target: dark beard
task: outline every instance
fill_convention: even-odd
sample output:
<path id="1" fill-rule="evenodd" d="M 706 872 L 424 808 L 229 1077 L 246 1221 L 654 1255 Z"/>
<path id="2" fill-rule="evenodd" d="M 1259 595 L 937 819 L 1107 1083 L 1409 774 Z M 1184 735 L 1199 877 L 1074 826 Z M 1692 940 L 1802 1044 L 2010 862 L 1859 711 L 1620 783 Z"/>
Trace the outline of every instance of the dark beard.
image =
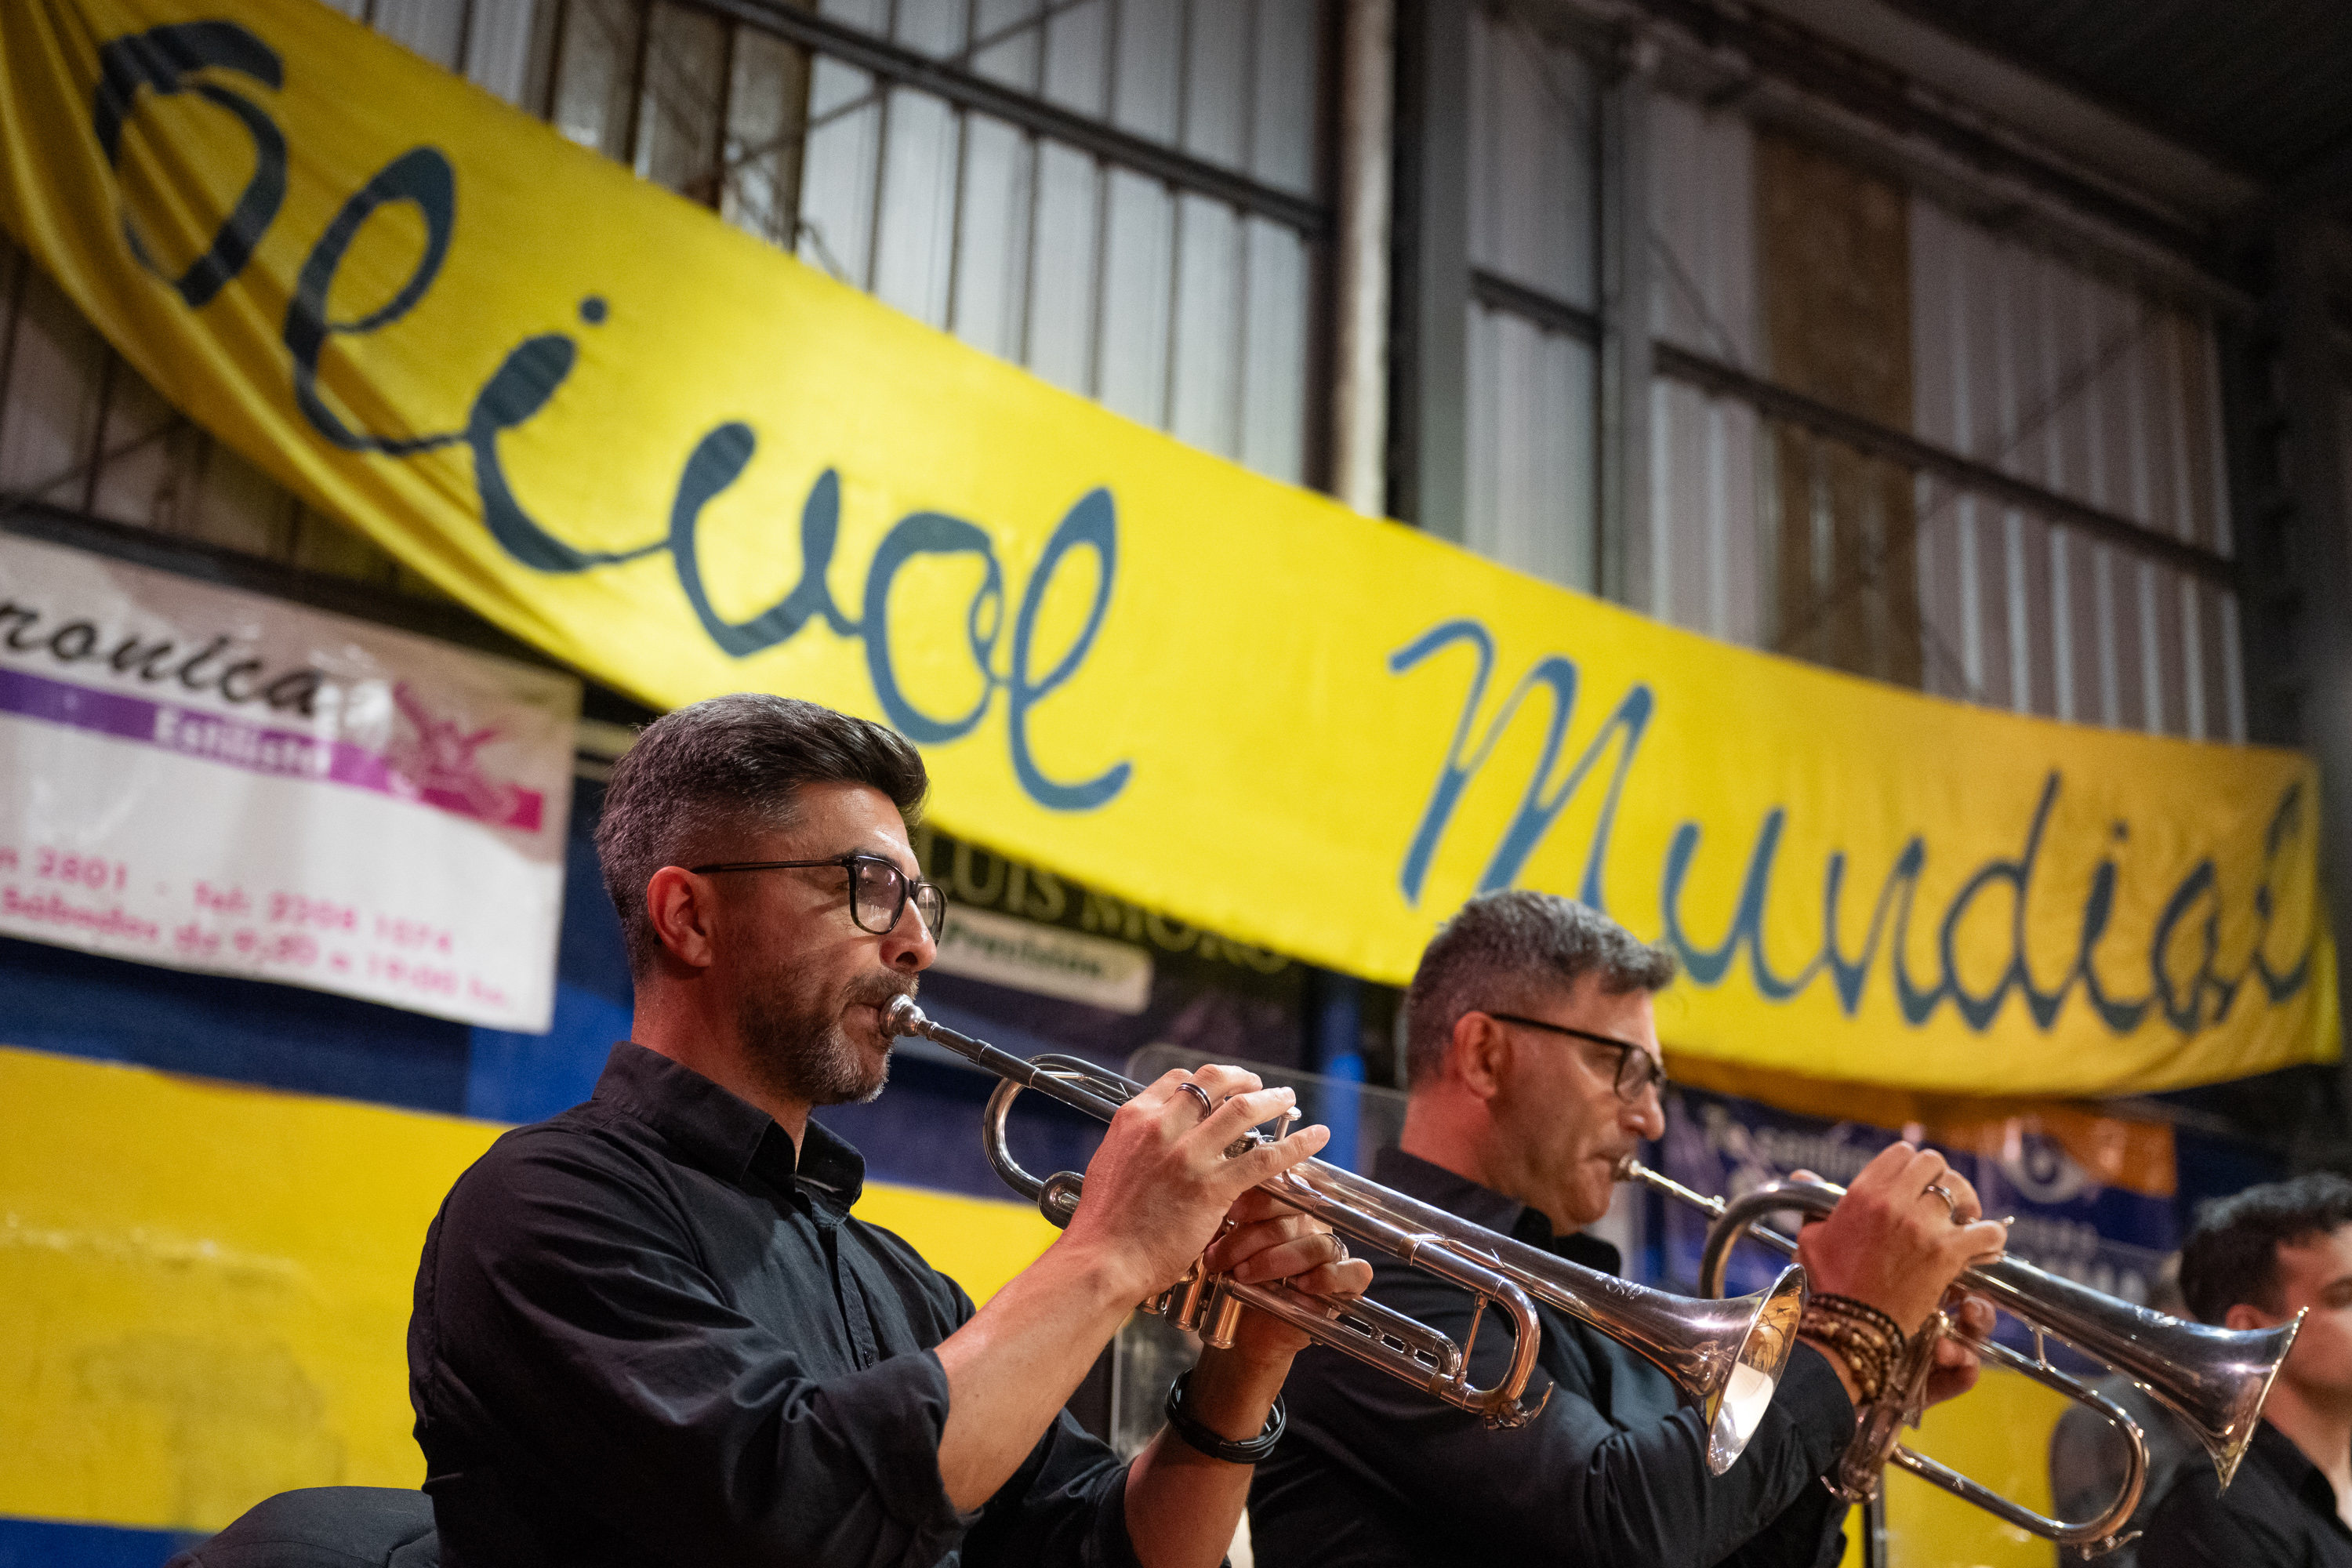
<path id="1" fill-rule="evenodd" d="M 748 1065 L 771 1093 L 813 1106 L 862 1103 L 877 1097 L 887 1079 L 888 1058 L 872 1060 L 841 1026 L 844 1010 L 861 1004 L 878 1005 L 899 994 L 914 994 L 915 978 L 885 973 L 865 976 L 828 998 L 794 990 L 788 976 L 779 976 L 772 988 L 745 995 L 739 1011 L 739 1026 Z"/>

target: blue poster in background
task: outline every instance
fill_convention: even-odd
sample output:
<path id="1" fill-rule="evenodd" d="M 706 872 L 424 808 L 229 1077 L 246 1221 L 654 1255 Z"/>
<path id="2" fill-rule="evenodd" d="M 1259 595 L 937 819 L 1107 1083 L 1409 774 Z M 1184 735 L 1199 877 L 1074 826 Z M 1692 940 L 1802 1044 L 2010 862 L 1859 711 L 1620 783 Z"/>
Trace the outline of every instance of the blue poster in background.
<path id="1" fill-rule="evenodd" d="M 2177 1312 L 2169 1268 L 2179 1244 L 2170 1130 L 2084 1114 L 2054 1130 L 2028 1115 L 1977 1121 L 1959 1127 L 1892 1129 L 1794 1114 L 1736 1097 L 1678 1087 L 1667 1100 L 1665 1134 L 1658 1150 L 1665 1174 L 1703 1194 L 1736 1195 L 1802 1169 L 1843 1186 L 1888 1144 L 1906 1136 L 1937 1149 L 1978 1189 L 1990 1216 L 2011 1216 L 2011 1252 L 2038 1267 L 2126 1300 Z M 1665 1202 L 1657 1218 L 1661 1265 L 1668 1288 L 1695 1292 L 1707 1226 L 1706 1215 L 1684 1204 Z M 1778 1254 L 1750 1243 L 1736 1250 L 1728 1288 L 1735 1294 L 1762 1289 L 1785 1262 Z M 2028 1335 L 2004 1316 L 2000 1337 L 2024 1348 Z"/>

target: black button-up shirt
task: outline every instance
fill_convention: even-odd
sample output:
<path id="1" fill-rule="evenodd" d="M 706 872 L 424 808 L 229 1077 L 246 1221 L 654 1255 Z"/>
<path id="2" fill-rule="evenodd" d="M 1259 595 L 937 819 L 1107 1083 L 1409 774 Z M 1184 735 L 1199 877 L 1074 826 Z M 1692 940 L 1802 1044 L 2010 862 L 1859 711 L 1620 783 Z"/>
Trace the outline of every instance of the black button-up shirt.
<path id="1" fill-rule="evenodd" d="M 1258 1467 L 1250 1500 L 1253 1543 L 1263 1568 L 1378 1568 L 1519 1562 L 1680 1568 L 1729 1562 L 1754 1568 L 1835 1563 L 1842 1550 L 1843 1506 L 1820 1482 L 1854 1432 L 1854 1409 L 1833 1369 L 1810 1346 L 1798 1347 L 1769 1410 L 1741 1458 L 1720 1478 L 1706 1470 L 1706 1428 L 1660 1371 L 1613 1340 L 1538 1302 L 1543 1336 L 1532 1395 L 1553 1384 L 1542 1415 L 1519 1430 L 1488 1430 L 1479 1419 L 1319 1346 L 1300 1354 L 1286 1385 L 1289 1431 L 1275 1456 Z M 1615 1273 L 1619 1256 L 1607 1243 L 1580 1235 L 1556 1238 L 1541 1213 L 1398 1150 L 1386 1150 L 1376 1165 L 1376 1179 L 1410 1195 L 1591 1268 Z M 1472 1297 L 1425 1274 L 1375 1258 L 1372 1298 L 1461 1340 L 1470 1326 Z M 1508 1357 L 1508 1330 L 1489 1312 L 1471 1357 L 1475 1383 L 1491 1384 Z"/>
<path id="2" fill-rule="evenodd" d="M 2228 1491 L 2221 1491 L 2212 1467 L 2200 1460 L 2188 1464 L 2155 1513 L 2137 1546 L 2139 1568 L 2352 1568 L 2352 1531 L 2337 1513 L 2337 1499 L 2327 1478 L 2286 1435 L 2265 1420 L 2261 1422 Z"/>
<path id="3" fill-rule="evenodd" d="M 897 1236 L 851 1216 L 865 1173 L 857 1151 L 812 1121 L 800 1149 L 767 1114 L 666 1057 L 626 1042 L 615 1047 L 590 1102 L 506 1134 L 457 1182 L 427 1234 L 408 1340 L 412 1400 L 448 1568 L 529 1568 L 529 1564 L 1076 1564 L 1133 1568 L 1124 1514 L 1125 1466 L 1064 1412 L 1013 1478 L 977 1513 L 958 1512 L 946 1495 L 937 1458 L 950 1394 L 934 1347 L 973 1315 L 971 1301 Z"/>

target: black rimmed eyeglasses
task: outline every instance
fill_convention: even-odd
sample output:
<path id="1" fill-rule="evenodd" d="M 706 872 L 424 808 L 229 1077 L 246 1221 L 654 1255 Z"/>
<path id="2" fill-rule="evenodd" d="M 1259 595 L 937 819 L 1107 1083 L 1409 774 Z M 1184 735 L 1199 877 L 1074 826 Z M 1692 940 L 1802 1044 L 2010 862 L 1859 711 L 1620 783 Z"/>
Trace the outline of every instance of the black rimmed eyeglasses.
<path id="1" fill-rule="evenodd" d="M 1663 1096 L 1668 1081 L 1664 1069 L 1646 1048 L 1637 1044 L 1579 1028 L 1520 1016 L 1485 1009 L 1475 1009 L 1498 1021 L 1530 1027 L 1614 1049 L 1621 1053 L 1613 1079 L 1613 1088 L 1620 1100 L 1629 1103 L 1638 1100 L 1645 1090 L 1654 1089 Z"/>
<path id="2" fill-rule="evenodd" d="M 860 929 L 876 935 L 887 935 L 896 929 L 908 902 L 912 902 L 927 931 L 936 939 L 942 930 L 945 910 L 944 892 L 933 883 L 909 878 L 898 866 L 879 855 L 851 853 L 827 858 L 705 864 L 688 868 L 698 875 L 798 868 L 839 868 L 847 872 L 851 918 Z"/>

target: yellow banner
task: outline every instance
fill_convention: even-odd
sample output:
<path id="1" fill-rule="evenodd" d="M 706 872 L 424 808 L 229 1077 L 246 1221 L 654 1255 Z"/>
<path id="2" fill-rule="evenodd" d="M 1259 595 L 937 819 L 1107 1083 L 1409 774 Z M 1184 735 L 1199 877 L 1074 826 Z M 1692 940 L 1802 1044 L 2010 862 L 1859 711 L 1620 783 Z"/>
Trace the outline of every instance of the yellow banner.
<path id="1" fill-rule="evenodd" d="M 2333 954 L 2315 885 L 2316 780 L 2303 756 L 2091 731 L 1969 709 L 1714 643 L 1512 573 L 1181 446 L 936 333 L 808 269 L 309 0 L 18 0 L 0 9 L 0 218 L 165 396 L 320 506 L 355 523 L 490 619 L 601 679 L 665 706 L 747 687 L 802 695 L 888 721 L 925 749 L 945 826 L 1238 938 L 1390 983 L 1405 979 L 1433 925 L 1476 889 L 1518 883 L 1578 895 L 1684 955 L 1661 1027 L 1681 1051 L 1826 1077 L 1945 1089 L 2066 1094 L 2176 1086 L 2334 1057 L 2338 1034 Z"/>

